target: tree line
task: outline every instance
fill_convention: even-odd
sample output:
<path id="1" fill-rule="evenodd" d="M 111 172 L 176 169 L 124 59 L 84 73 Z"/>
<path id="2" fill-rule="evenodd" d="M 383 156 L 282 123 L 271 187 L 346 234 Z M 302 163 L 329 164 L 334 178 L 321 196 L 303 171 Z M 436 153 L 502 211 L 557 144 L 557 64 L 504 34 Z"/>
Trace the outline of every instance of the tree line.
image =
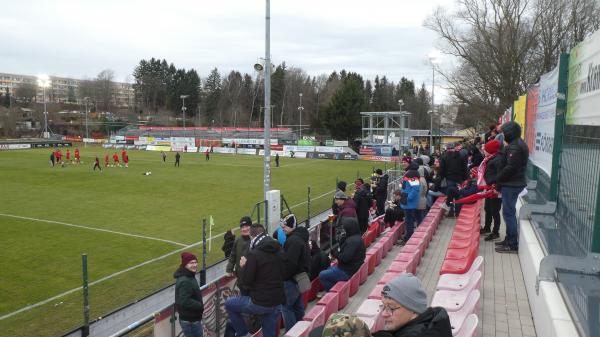
<path id="1" fill-rule="evenodd" d="M 443 52 L 456 60 L 459 64 L 451 69 L 437 69 L 444 78 L 454 102 L 460 105 L 456 122 L 466 126 L 481 127 L 492 122 L 521 95 L 525 94 L 529 85 L 536 83 L 541 75 L 551 70 L 556 66 L 560 53 L 569 52 L 572 47 L 600 28 L 600 3 L 596 0 L 458 0 L 454 12 L 441 7 L 425 20 L 424 26 L 437 33 L 442 42 L 441 47 Z"/>
<path id="2" fill-rule="evenodd" d="M 339 139 L 352 139 L 360 135 L 361 125 L 360 111 L 396 111 L 400 109 L 398 99 L 403 101 L 402 109 L 413 113 L 411 128 L 428 128 L 429 123 L 430 95 L 424 85 L 416 87 L 414 81 L 403 77 L 397 84 L 388 80 L 386 76 L 376 76 L 374 80 L 364 80 L 361 75 L 343 70 L 311 77 L 303 69 L 288 65 L 284 62 L 275 66 L 271 76 L 271 111 L 272 125 L 299 129 L 301 124 L 303 129 L 312 133 L 329 134 Z M 234 69 L 224 75 L 216 68 L 212 69 L 206 78 L 201 79 L 195 70 L 180 69 L 165 60 L 152 58 L 148 60 L 141 60 L 133 72 L 137 111 L 142 114 L 180 114 L 183 102 L 180 95 L 190 95 L 185 101 L 187 117 L 205 126 L 259 127 L 263 125 L 264 103 L 264 77 L 262 73 L 244 74 Z"/>

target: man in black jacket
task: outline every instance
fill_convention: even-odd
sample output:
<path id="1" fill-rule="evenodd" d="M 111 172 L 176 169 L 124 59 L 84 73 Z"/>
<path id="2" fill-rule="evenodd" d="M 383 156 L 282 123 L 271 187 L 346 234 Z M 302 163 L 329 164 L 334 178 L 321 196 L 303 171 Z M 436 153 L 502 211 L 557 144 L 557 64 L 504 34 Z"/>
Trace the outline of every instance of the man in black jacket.
<path id="1" fill-rule="evenodd" d="M 363 180 L 364 179 L 360 178 L 356 180 L 361 183 L 360 184 L 355 193 L 353 198 L 356 206 L 356 210 L 358 218 L 359 227 L 361 232 L 362 233 L 366 232 L 368 228 L 369 210 L 371 206 L 371 201 L 372 199 L 370 191 L 370 185 L 365 185 Z M 357 187 L 359 184 L 356 184 Z"/>
<path id="2" fill-rule="evenodd" d="M 364 262 L 365 258 L 366 250 L 358 225 L 356 218 L 349 217 L 345 217 L 341 223 L 345 232 L 345 236 L 340 241 L 340 246 L 331 250 L 332 257 L 338 260 L 337 266 L 332 266 L 320 273 L 319 278 L 327 292 L 339 281 L 347 281 L 357 272 Z"/>
<path id="3" fill-rule="evenodd" d="M 242 314 L 256 315 L 261 318 L 262 333 L 263 337 L 276 337 L 276 323 L 281 311 L 281 307 L 285 302 L 285 294 L 283 285 L 284 259 L 280 246 L 277 241 L 266 235 L 264 227 L 259 224 L 253 224 L 250 229 L 251 244 L 247 257 L 241 257 L 240 262 L 243 282 L 249 289 L 249 296 L 232 297 L 225 301 L 225 308 L 232 323 L 237 336 L 247 336 L 249 331 Z"/>
<path id="4" fill-rule="evenodd" d="M 427 307 L 427 296 L 421 285 L 420 280 L 411 273 L 403 273 L 385 285 L 382 291 L 382 297 L 381 314 L 384 319 L 384 330 L 372 334 L 376 337 L 452 337 L 452 332 L 449 317 L 445 309 L 440 307 Z"/>
<path id="5" fill-rule="evenodd" d="M 377 215 L 382 215 L 385 211 L 385 202 L 387 198 L 387 192 L 388 182 L 389 178 L 387 174 L 383 174 L 383 172 L 381 169 L 377 169 L 375 172 L 377 175 L 377 181 L 374 194 L 377 206 Z"/>
<path id="6" fill-rule="evenodd" d="M 504 150 L 504 155 L 506 164 L 500 171 L 497 177 L 497 186 L 501 188 L 502 200 L 502 213 L 507 229 L 507 233 L 504 241 L 498 243 L 496 251 L 500 253 L 518 253 L 518 221 L 516 217 L 516 203 L 519 195 L 527 185 L 525 177 L 525 172 L 528 159 L 529 150 L 527 145 L 521 138 L 521 127 L 515 122 L 510 121 L 502 125 L 502 131 L 504 135 L 504 140 L 507 145 Z"/>
<path id="7" fill-rule="evenodd" d="M 299 226 L 295 221 L 292 223 L 284 222 L 281 226 L 286 235 L 284 247 L 284 286 L 286 301 L 282 308 L 285 330 L 287 331 L 293 327 L 297 321 L 302 320 L 305 312 L 302 295 L 299 290 L 298 285 L 294 279 L 294 276 L 303 272 L 308 272 L 310 267 L 310 250 L 308 245 L 309 233 L 306 227 Z"/>
<path id="8" fill-rule="evenodd" d="M 245 216 L 240 219 L 240 236 L 234 241 L 230 256 L 229 256 L 226 268 L 227 276 L 237 276 L 237 285 L 242 295 L 248 295 L 248 290 L 244 285 L 241 276 L 241 271 L 240 260 L 242 256 L 246 256 L 249 250 L 250 242 L 250 228 L 252 224 L 251 217 Z"/>
<path id="9" fill-rule="evenodd" d="M 175 271 L 174 276 L 176 280 L 175 291 L 175 307 L 179 317 L 180 325 L 185 337 L 203 337 L 202 317 L 204 309 L 202 295 L 197 281 L 195 277 L 198 267 L 198 262 L 196 256 L 188 252 L 181 253 L 181 266 Z"/>
<path id="10" fill-rule="evenodd" d="M 455 143 L 448 143 L 446 152 L 441 156 L 440 163 L 440 176 L 446 180 L 445 193 L 447 194 L 449 190 L 455 189 L 457 185 L 467 179 L 467 160 L 466 156 L 463 157 L 455 148 Z M 450 207 L 450 202 L 448 199 L 445 203 L 440 206 L 449 213 Z"/>

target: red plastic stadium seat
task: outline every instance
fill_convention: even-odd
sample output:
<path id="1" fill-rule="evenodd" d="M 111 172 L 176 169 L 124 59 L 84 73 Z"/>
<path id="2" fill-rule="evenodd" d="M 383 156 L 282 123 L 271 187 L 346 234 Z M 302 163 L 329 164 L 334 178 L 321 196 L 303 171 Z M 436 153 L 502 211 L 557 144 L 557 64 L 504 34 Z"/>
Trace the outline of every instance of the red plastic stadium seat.
<path id="1" fill-rule="evenodd" d="M 474 290 L 468 296 L 465 303 L 461 309 L 457 311 L 453 312 L 448 312 L 450 320 L 452 332 L 455 337 L 458 332 L 463 325 L 467 317 L 472 314 L 476 314 L 478 310 L 478 303 L 480 298 L 480 294 L 479 290 Z"/>
<path id="2" fill-rule="evenodd" d="M 436 290 L 460 290 L 467 286 L 471 278 L 476 271 L 481 271 L 481 267 L 484 260 L 482 256 L 477 256 L 473 262 L 470 268 L 466 273 L 462 274 L 446 274 L 440 275 L 437 286 L 436 285 Z"/>
<path id="3" fill-rule="evenodd" d="M 311 322 L 305 321 L 297 321 L 295 325 L 288 331 L 286 332 L 284 336 L 287 337 L 308 337 L 310 332 L 312 328 L 312 326 Z"/>
<path id="4" fill-rule="evenodd" d="M 369 270 L 368 260 L 367 262 L 365 258 L 365 261 L 358 271 L 360 282 L 361 285 L 365 283 L 367 281 L 368 277 L 368 268 Z"/>
<path id="5" fill-rule="evenodd" d="M 381 292 L 385 284 L 377 284 L 370 294 L 369 294 L 367 298 L 370 299 L 374 299 L 381 300 L 382 298 Z"/>
<path id="6" fill-rule="evenodd" d="M 307 312 L 303 318 L 304 321 L 307 321 L 312 322 L 312 327 L 315 328 L 324 325 L 326 320 L 325 319 L 325 311 L 326 307 L 321 305 L 315 305 L 311 310 Z"/>
<path id="7" fill-rule="evenodd" d="M 475 236 L 479 237 L 479 233 L 471 232 L 467 232 L 455 231 L 452 233 L 451 240 L 458 240 L 471 239 Z"/>
<path id="8" fill-rule="evenodd" d="M 392 264 L 388 267 L 387 272 L 398 272 L 396 273 L 406 272 L 415 273 L 416 266 L 415 265 L 413 261 L 409 262 L 395 261 L 397 262 L 392 262 Z"/>
<path id="9" fill-rule="evenodd" d="M 395 272 L 389 271 L 385 273 L 384 274 L 378 281 L 378 284 L 386 284 L 401 274 L 401 272 Z"/>
<path id="10" fill-rule="evenodd" d="M 477 236 L 472 236 L 474 237 L 463 239 L 459 239 L 451 240 L 447 248 L 450 249 L 462 248 L 466 248 L 470 246 L 476 242 L 474 241 L 479 241 L 479 237 Z"/>
<path id="11" fill-rule="evenodd" d="M 360 275 L 358 271 L 349 279 L 350 287 L 349 296 L 354 296 L 358 291 L 360 283 Z"/>
<path id="12" fill-rule="evenodd" d="M 381 300 L 369 299 L 368 299 L 364 301 L 356 311 L 356 315 L 360 317 L 374 317 L 379 315 L 380 314 L 380 310 Z"/>
<path id="13" fill-rule="evenodd" d="M 378 247 L 372 247 L 367 250 L 367 254 L 373 254 L 375 257 L 375 266 L 377 266 L 381 263 L 382 257 L 382 251 L 381 247 L 377 248 Z"/>
<path id="14" fill-rule="evenodd" d="M 419 253 L 416 251 L 412 252 L 402 252 L 397 255 L 394 260 L 394 261 L 413 262 L 416 266 L 416 261 L 420 260 L 419 259 Z"/>
<path id="15" fill-rule="evenodd" d="M 338 281 L 330 290 L 330 292 L 334 293 L 338 293 L 339 297 L 338 298 L 338 310 L 342 309 L 347 305 L 349 297 L 350 287 L 350 282 L 348 281 Z"/>
<path id="16" fill-rule="evenodd" d="M 365 259 L 368 264 L 368 274 L 370 275 L 374 272 L 376 265 L 376 253 L 374 252 L 370 252 L 372 253 L 367 252 L 366 255 Z"/>
<path id="17" fill-rule="evenodd" d="M 369 232 L 365 232 L 362 236 L 363 242 L 365 246 L 365 247 L 369 247 L 371 243 L 371 234 L 370 236 Z"/>
<path id="18" fill-rule="evenodd" d="M 382 242 L 380 241 L 374 244 L 373 245 L 374 248 L 380 249 L 382 255 L 382 259 L 386 257 L 387 255 L 387 250 L 385 248 L 385 244 Z"/>
<path id="19" fill-rule="evenodd" d="M 473 276 L 468 285 L 463 289 L 458 291 L 440 290 L 436 291 L 433 297 L 431 304 L 432 308 L 437 306 L 445 308 L 449 312 L 455 312 L 461 310 L 468 302 L 467 300 L 472 292 L 479 289 L 481 278 L 481 272 L 477 271 Z"/>
<path id="20" fill-rule="evenodd" d="M 325 315 L 324 317 L 325 321 L 334 313 L 338 311 L 338 307 L 339 295 L 338 293 L 331 292 L 327 292 L 317 303 L 317 305 L 321 305 L 325 307 Z"/>

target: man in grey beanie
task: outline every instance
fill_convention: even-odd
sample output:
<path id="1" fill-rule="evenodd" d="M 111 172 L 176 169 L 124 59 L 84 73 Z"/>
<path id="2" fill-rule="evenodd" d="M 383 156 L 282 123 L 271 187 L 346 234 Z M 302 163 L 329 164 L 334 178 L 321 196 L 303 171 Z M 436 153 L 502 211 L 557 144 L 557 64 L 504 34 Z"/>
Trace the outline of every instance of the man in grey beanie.
<path id="1" fill-rule="evenodd" d="M 373 333 L 373 337 L 452 337 L 452 332 L 449 318 L 445 309 L 440 307 L 432 308 L 427 306 L 427 295 L 422 287 L 419 279 L 411 273 L 403 273 L 385 285 L 382 291 L 382 298 L 381 313 L 384 319 L 384 330 Z"/>

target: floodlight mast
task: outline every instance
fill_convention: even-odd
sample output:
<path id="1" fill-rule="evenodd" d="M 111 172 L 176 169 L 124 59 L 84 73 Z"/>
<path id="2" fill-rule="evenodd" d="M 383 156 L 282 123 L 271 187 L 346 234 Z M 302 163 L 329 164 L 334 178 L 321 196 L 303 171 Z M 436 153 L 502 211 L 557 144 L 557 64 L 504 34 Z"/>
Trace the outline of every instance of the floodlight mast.
<path id="1" fill-rule="evenodd" d="M 264 193 L 264 200 L 267 200 L 267 194 L 270 189 L 270 153 L 271 123 L 270 119 L 271 111 L 270 101 L 271 79 L 270 40 L 270 0 L 266 0 L 265 31 L 265 54 L 264 77 L 264 91 L 265 89 L 264 98 L 265 105 L 264 120 L 264 166 L 263 171 Z M 267 205 L 265 205 L 265 216 L 268 212 Z"/>

